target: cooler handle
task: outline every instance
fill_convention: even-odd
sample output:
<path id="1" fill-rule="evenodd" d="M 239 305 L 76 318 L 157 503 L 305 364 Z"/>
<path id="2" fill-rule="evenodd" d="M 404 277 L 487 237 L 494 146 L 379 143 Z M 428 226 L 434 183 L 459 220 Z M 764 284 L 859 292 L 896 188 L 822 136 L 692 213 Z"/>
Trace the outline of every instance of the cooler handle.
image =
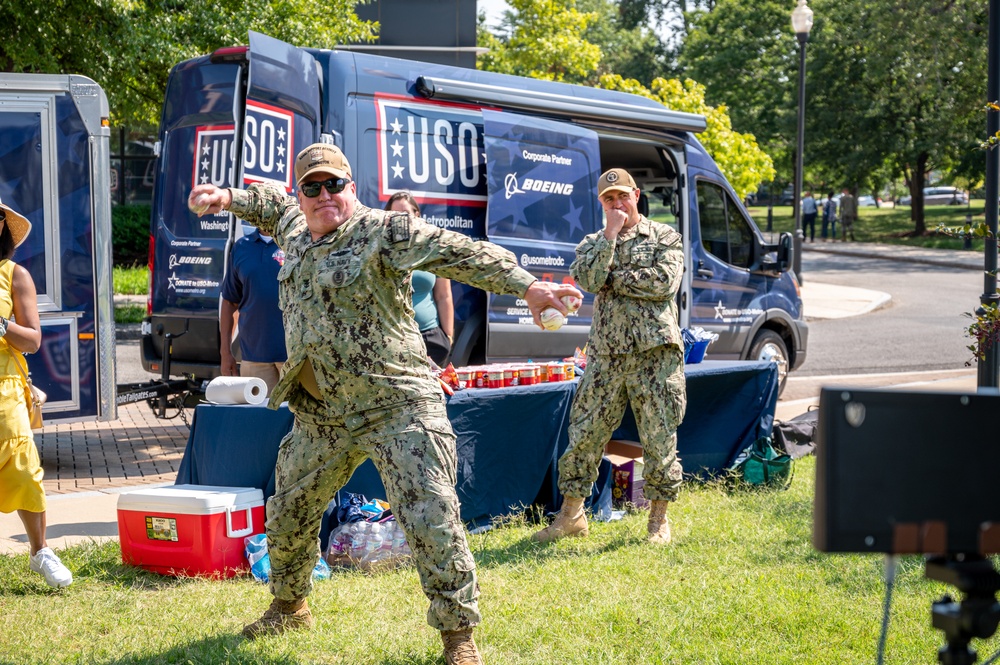
<path id="1" fill-rule="evenodd" d="M 231 506 L 226 508 L 226 516 L 227 536 L 231 538 L 238 538 L 250 535 L 254 532 L 252 512 L 251 507 L 245 508 L 246 514 L 247 526 L 245 529 L 233 530 L 232 518 L 234 507 Z"/>

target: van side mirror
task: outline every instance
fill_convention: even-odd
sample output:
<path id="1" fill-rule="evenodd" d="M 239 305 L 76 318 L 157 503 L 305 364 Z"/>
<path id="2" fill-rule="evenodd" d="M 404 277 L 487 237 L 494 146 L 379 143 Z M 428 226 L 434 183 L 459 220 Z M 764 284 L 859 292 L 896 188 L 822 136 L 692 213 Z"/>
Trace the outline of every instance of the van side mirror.
<path id="1" fill-rule="evenodd" d="M 785 232 L 780 235 L 777 244 L 770 244 L 764 243 L 761 247 L 764 257 L 762 261 L 762 268 L 767 271 L 780 272 L 786 272 L 791 268 L 793 261 L 793 237 L 791 233 Z"/>

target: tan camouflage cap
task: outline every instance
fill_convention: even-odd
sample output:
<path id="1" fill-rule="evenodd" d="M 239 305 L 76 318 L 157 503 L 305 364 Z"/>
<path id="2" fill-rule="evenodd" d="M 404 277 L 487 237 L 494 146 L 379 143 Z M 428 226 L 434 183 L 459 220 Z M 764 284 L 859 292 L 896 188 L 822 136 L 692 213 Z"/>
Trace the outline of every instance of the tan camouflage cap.
<path id="1" fill-rule="evenodd" d="M 339 147 L 330 144 L 320 143 L 315 143 L 300 151 L 296 158 L 295 165 L 296 183 L 300 185 L 306 177 L 315 173 L 329 173 L 335 177 L 351 179 L 352 175 L 351 167 L 346 157 Z"/>
<path id="2" fill-rule="evenodd" d="M 633 178 L 625 169 L 617 168 L 613 168 L 603 173 L 600 177 L 598 183 L 598 194 L 599 198 L 606 190 L 629 192 L 630 193 L 638 188 Z"/>

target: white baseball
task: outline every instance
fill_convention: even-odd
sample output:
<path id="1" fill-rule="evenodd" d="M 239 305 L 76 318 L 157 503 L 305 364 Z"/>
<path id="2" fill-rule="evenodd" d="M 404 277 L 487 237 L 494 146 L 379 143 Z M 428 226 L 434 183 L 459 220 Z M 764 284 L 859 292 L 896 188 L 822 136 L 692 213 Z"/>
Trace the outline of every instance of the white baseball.
<path id="1" fill-rule="evenodd" d="M 570 313 L 576 312 L 582 305 L 582 299 L 575 296 L 564 296 L 560 299 Z"/>
<path id="2" fill-rule="evenodd" d="M 196 214 L 203 214 L 211 207 L 211 199 L 208 194 L 202 193 L 197 196 L 193 202 L 192 209 Z"/>
<path id="3" fill-rule="evenodd" d="M 541 322 L 544 329 L 553 331 L 561 328 L 568 320 L 557 310 L 551 307 L 548 307 L 541 312 L 540 317 Z"/>

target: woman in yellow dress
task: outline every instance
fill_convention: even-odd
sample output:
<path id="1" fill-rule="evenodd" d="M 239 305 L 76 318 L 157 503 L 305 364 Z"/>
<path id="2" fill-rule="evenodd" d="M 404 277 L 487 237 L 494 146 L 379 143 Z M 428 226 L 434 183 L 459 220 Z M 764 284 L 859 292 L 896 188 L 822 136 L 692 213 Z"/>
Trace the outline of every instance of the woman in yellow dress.
<path id="1" fill-rule="evenodd" d="M 28 371 L 23 353 L 34 353 L 40 348 L 41 334 L 35 285 L 28 271 L 11 260 L 15 250 L 26 238 L 31 229 L 30 221 L 0 201 L 0 512 L 8 513 L 17 510 L 28 537 L 30 546 L 30 569 L 43 575 L 48 584 L 55 587 L 65 587 L 72 583 L 72 575 L 46 543 L 46 497 L 42 484 L 43 472 L 31 429 L 25 395 L 25 383 L 21 370 Z"/>

